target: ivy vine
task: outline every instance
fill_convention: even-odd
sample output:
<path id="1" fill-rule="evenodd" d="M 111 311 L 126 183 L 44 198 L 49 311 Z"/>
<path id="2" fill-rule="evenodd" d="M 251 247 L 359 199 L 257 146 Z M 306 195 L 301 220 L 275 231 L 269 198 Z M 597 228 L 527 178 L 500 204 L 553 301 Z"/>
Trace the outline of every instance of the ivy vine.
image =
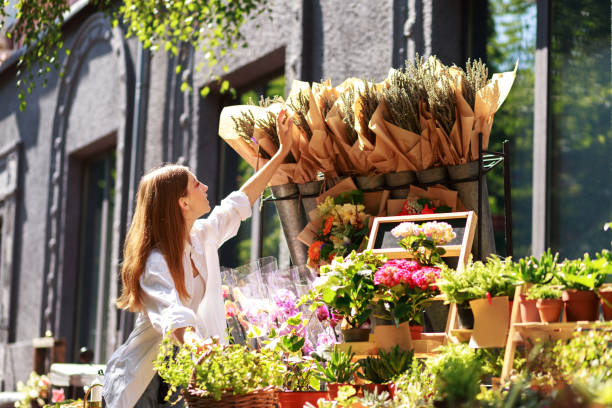
<path id="1" fill-rule="evenodd" d="M 144 48 L 154 51 L 162 50 L 176 56 L 182 44 L 186 44 L 203 53 L 205 60 L 195 68 L 199 72 L 206 66 L 208 75 L 219 83 L 221 93 L 230 89 L 229 83 L 218 75 L 213 75 L 213 69 L 222 57 L 236 48 L 249 46 L 240 29 L 247 19 L 272 10 L 268 0 L 91 0 L 90 4 L 97 9 L 109 13 L 114 27 L 121 23 L 126 32 L 126 37 L 135 37 L 142 43 Z M 18 59 L 17 83 L 20 111 L 26 108 L 26 95 L 31 94 L 40 79 L 43 87 L 47 85 L 47 74 L 60 68 L 58 54 L 63 48 L 62 25 L 70 8 L 67 1 L 49 0 L 20 0 L 15 4 L 17 21 L 7 32 L 7 36 L 26 50 Z M 0 0 L 0 32 L 4 28 L 10 0 Z M 210 87 L 206 85 L 200 92 L 204 98 L 210 91 Z M 177 66 L 176 73 L 180 74 L 183 67 Z M 227 72 L 230 68 L 224 65 L 222 71 Z M 182 90 L 189 86 L 183 81 Z"/>

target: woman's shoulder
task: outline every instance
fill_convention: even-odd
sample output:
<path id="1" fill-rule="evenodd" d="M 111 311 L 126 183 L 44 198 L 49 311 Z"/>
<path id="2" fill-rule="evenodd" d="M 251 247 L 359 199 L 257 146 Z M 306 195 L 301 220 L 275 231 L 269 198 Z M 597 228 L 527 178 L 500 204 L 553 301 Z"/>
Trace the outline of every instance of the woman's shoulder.
<path id="1" fill-rule="evenodd" d="M 160 268 L 167 269 L 167 264 L 165 259 L 162 253 L 157 249 L 152 249 L 147 258 L 145 268 L 145 272 L 149 270 L 159 270 Z"/>

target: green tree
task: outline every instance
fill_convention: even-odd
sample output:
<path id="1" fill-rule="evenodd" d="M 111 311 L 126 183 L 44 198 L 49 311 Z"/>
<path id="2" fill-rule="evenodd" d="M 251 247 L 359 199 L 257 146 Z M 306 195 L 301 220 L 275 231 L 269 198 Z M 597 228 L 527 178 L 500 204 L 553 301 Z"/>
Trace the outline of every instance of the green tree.
<path id="1" fill-rule="evenodd" d="M 90 0 L 91 6 L 109 13 L 114 25 L 122 24 L 128 37 L 134 36 L 148 49 L 165 51 L 177 55 L 181 44 L 188 44 L 201 51 L 206 58 L 209 72 L 212 76 L 212 68 L 218 64 L 220 58 L 239 46 L 247 47 L 246 37 L 239 31 L 247 18 L 269 11 L 268 0 L 175 0 L 171 1 L 159 0 Z M 46 76 L 54 69 L 58 70 L 60 66 L 59 52 L 64 46 L 62 26 L 69 7 L 67 0 L 19 0 L 15 3 L 17 22 L 7 31 L 7 36 L 25 47 L 26 52 L 19 57 L 17 73 L 20 105 L 22 112 L 26 106 L 26 94 L 30 94 L 37 83 L 38 78 L 42 78 L 42 87 L 46 86 Z M 0 0 L 0 33 L 4 30 L 10 0 Z M 213 76 L 221 83 L 221 90 L 229 90 L 229 83 L 217 76 Z M 207 86 L 200 91 L 204 97 L 210 91 Z M 195 68 L 200 72 L 204 63 Z M 228 66 L 223 66 L 224 71 L 228 71 Z M 177 75 L 181 70 L 180 65 L 177 69 Z M 32 71 L 37 66 L 37 72 Z"/>

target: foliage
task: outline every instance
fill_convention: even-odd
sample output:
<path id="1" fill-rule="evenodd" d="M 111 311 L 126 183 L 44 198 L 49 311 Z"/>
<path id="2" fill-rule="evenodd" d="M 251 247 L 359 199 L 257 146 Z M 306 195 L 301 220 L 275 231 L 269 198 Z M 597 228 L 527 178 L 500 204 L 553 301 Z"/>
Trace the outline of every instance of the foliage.
<path id="1" fill-rule="evenodd" d="M 550 248 L 538 258 L 532 256 L 519 259 L 519 261 L 514 264 L 514 269 L 517 279 L 522 283 L 545 284 L 550 282 L 554 278 L 557 265 L 558 253 L 552 254 Z"/>
<path id="2" fill-rule="evenodd" d="M 45 375 L 39 375 L 35 372 L 31 372 L 28 379 L 25 384 L 20 381 L 17 384 L 17 391 L 23 393 L 23 399 L 15 402 L 15 408 L 30 408 L 34 406 L 38 406 L 42 407 L 49 396 L 50 382 L 49 378 Z"/>
<path id="3" fill-rule="evenodd" d="M 434 384 L 434 377 L 429 367 L 417 359 L 413 359 L 411 368 L 393 381 L 398 391 L 396 397 L 399 406 L 418 407 L 432 406 L 435 391 Z"/>
<path id="4" fill-rule="evenodd" d="M 447 401 L 450 406 L 456 406 L 460 404 L 473 404 L 465 406 L 473 406 L 480 389 L 480 381 L 482 373 L 482 369 L 480 360 L 473 349 L 464 344 L 440 346 L 440 354 L 428 360 L 426 363 L 434 376 L 434 384 L 437 394 L 436 399 Z"/>
<path id="5" fill-rule="evenodd" d="M 219 59 L 239 46 L 247 47 L 246 37 L 239 31 L 249 17 L 256 16 L 271 10 L 267 0 L 182 0 L 168 1 L 146 0 L 123 0 L 116 8 L 114 0 L 92 0 L 94 6 L 111 14 L 114 26 L 122 22 L 126 30 L 126 37 L 136 37 L 146 48 L 154 51 L 163 50 L 177 56 L 182 46 L 187 45 L 201 51 L 205 58 L 209 76 L 213 73 L 212 69 L 218 64 Z M 64 18 L 70 8 L 68 1 L 44 0 L 20 0 L 17 4 L 17 21 L 8 34 L 15 41 L 22 42 L 27 51 L 18 59 L 18 81 L 20 108 L 23 112 L 26 106 L 25 93 L 30 94 L 35 86 L 35 78 L 32 68 L 38 64 L 37 76 L 43 78 L 43 87 L 47 82 L 46 76 L 53 68 L 59 69 L 59 60 L 58 51 L 63 48 L 62 29 Z M 220 82 L 220 88 L 222 92 L 229 89 L 229 83 L 216 75 L 212 76 Z M 8 0 L 4 0 L 0 5 L 0 23 L 5 13 L 4 8 L 8 6 Z M 200 92 L 205 97 L 211 89 L 207 86 Z M 204 62 L 195 68 L 198 72 L 203 68 Z M 176 70 L 177 74 L 181 72 L 182 67 L 178 66 Z M 227 73 L 228 67 L 223 65 L 223 71 Z M 182 86 L 188 87 L 185 80 Z"/>
<path id="6" fill-rule="evenodd" d="M 595 377 L 601 379 L 612 380 L 612 332 L 612 326 L 608 325 L 607 329 L 575 333 L 574 337 L 565 343 L 561 340 L 556 344 L 552 354 L 556 357 L 556 363 L 567 382 L 583 381 L 588 377 Z"/>
<path id="7" fill-rule="evenodd" d="M 203 396 L 220 400 L 224 393 L 231 393 L 235 395 L 244 394 L 270 386 L 281 386 L 286 371 L 279 354 L 272 350 L 264 348 L 260 350 L 250 350 L 246 346 L 238 344 L 226 345 L 220 344 L 218 338 L 209 338 L 201 345 L 197 346 L 186 344 L 180 347 L 176 354 L 170 336 L 166 336 L 161 344 L 159 353 L 153 364 L 158 373 L 170 386 L 168 398 L 181 387 L 186 388 L 198 359 L 204 355 L 203 361 L 196 368 L 196 386 L 204 391 Z"/>
<path id="8" fill-rule="evenodd" d="M 395 406 L 392 401 L 388 399 L 388 392 L 381 392 L 380 394 L 364 392 L 364 397 L 358 397 L 356 389 L 349 385 L 339 387 L 339 388 L 337 397 L 333 401 L 322 399 L 317 400 L 317 408 L 342 408 L 361 407 L 385 408 Z M 312 408 L 316 408 L 315 406 L 308 402 L 304 407 Z"/>
<path id="9" fill-rule="evenodd" d="M 326 304 L 330 308 L 343 316 L 351 327 L 358 328 L 367 320 L 371 312 L 370 305 L 375 293 L 375 287 L 373 279 L 376 269 L 382 265 L 386 259 L 381 255 L 375 255 L 370 251 L 359 253 L 353 251 L 344 259 L 338 257 L 334 259 L 330 265 L 326 265 L 321 268 L 321 276 L 314 281 L 310 297 L 313 301 L 311 308 L 315 309 L 322 304 Z"/>
<path id="10" fill-rule="evenodd" d="M 530 288 L 527 293 L 527 300 L 544 299 L 561 299 L 562 291 L 557 287 L 549 285 L 537 285 Z"/>
<path id="11" fill-rule="evenodd" d="M 397 345 L 388 352 L 381 348 L 378 351 L 378 357 L 369 356 L 364 359 L 359 360 L 359 364 L 363 372 L 357 372 L 358 377 L 365 379 L 373 383 L 378 384 L 386 383 L 409 370 L 412 366 L 412 362 L 414 358 L 414 353 L 412 350 L 408 351 L 402 349 Z"/>
<path id="12" fill-rule="evenodd" d="M 580 259 L 572 260 L 565 260 L 557 270 L 557 276 L 566 289 L 587 290 L 592 290 L 599 287 L 604 283 L 605 277 L 605 273 L 598 266 L 598 265 L 592 262 L 588 254 L 585 254 L 584 260 Z"/>
<path id="13" fill-rule="evenodd" d="M 61 29 L 65 15 L 69 10 L 68 1 L 46 0 L 21 0 L 16 3 L 17 21 L 6 33 L 7 37 L 24 47 L 26 52 L 21 55 L 17 63 L 17 82 L 19 105 L 21 111 L 25 110 L 26 104 L 26 96 L 32 93 L 39 79 L 43 81 L 41 86 L 46 87 L 48 80 L 47 75 L 54 69 L 59 71 L 60 63 L 59 52 L 64 46 Z M 5 15 L 9 5 L 9 0 L 2 0 L 0 4 L 0 32 L 4 30 Z M 38 70 L 33 71 L 36 65 Z M 67 49 L 66 54 L 70 54 Z"/>
<path id="14" fill-rule="evenodd" d="M 316 362 L 315 377 L 322 381 L 329 383 L 333 383 L 346 384 L 352 382 L 354 374 L 359 367 L 359 362 L 353 362 L 354 354 L 351 347 L 349 347 L 347 352 L 343 352 L 338 345 L 334 345 L 329 356 L 329 359 L 323 364 L 320 362 Z"/>
<path id="15" fill-rule="evenodd" d="M 446 302 L 459 304 L 471 300 L 485 297 L 488 295 L 492 297 L 499 296 L 509 296 L 511 301 L 514 293 L 514 281 L 511 274 L 512 262 L 510 258 L 504 259 L 494 256 L 490 258 L 486 264 L 480 261 L 474 262 L 470 261 L 462 271 L 456 271 L 442 264 L 441 265 L 441 278 L 437 282 L 440 292 L 446 296 Z"/>

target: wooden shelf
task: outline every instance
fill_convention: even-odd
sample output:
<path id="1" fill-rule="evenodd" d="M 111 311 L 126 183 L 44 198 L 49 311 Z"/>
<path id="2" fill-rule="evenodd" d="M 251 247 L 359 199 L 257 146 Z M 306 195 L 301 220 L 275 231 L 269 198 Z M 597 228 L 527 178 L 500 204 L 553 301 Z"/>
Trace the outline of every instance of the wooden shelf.
<path id="1" fill-rule="evenodd" d="M 450 332 L 450 336 L 453 341 L 458 343 L 469 342 L 470 339 L 472 335 L 473 330 L 471 329 L 452 329 Z"/>
<path id="2" fill-rule="evenodd" d="M 514 327 L 516 331 L 520 336 L 522 341 L 530 340 L 533 343 L 539 341 L 548 341 L 566 340 L 571 339 L 576 329 L 587 329 L 595 327 L 601 324 L 601 322 L 596 322 L 580 321 L 578 322 L 539 323 L 514 323 Z"/>

